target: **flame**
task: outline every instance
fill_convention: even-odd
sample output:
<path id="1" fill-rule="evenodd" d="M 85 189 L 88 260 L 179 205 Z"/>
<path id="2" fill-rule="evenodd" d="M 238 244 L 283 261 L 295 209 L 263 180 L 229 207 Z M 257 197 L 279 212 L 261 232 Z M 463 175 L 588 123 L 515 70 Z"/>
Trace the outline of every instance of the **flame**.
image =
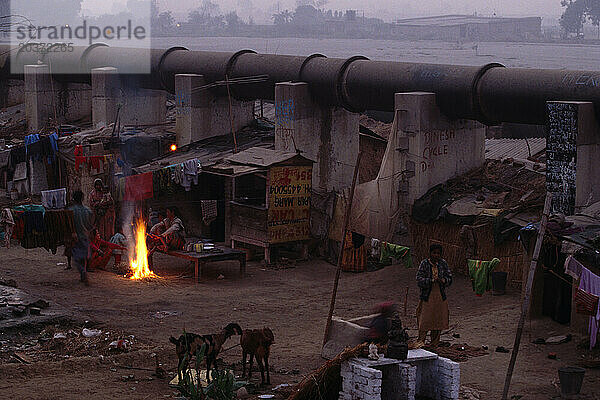
<path id="1" fill-rule="evenodd" d="M 148 251 L 146 243 L 146 226 L 143 220 L 137 220 L 135 232 L 135 259 L 130 261 L 130 269 L 131 275 L 128 279 L 137 280 L 148 278 L 157 278 L 159 277 L 150 270 L 148 262 Z"/>

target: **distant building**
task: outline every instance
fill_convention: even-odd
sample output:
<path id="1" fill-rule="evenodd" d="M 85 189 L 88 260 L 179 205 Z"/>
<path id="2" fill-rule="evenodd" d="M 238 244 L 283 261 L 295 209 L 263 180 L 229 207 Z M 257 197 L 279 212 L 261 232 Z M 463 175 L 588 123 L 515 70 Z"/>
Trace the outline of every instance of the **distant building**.
<path id="1" fill-rule="evenodd" d="M 478 41 L 514 41 L 538 39 L 542 37 L 541 17 L 508 18 L 492 17 L 484 17 L 469 15 L 445 15 L 439 16 L 414 18 L 397 20 L 392 28 L 392 34 L 395 38 L 426 39 L 459 41 L 463 40 Z"/>

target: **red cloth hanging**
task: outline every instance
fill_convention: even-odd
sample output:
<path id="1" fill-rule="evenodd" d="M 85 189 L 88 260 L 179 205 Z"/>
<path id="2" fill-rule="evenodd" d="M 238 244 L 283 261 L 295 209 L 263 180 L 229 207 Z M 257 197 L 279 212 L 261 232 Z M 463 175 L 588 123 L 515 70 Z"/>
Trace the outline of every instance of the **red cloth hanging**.
<path id="1" fill-rule="evenodd" d="M 124 201 L 138 201 L 148 199 L 153 197 L 152 171 L 144 174 L 134 175 L 130 176 L 126 178 L 125 185 L 125 190 Z"/>

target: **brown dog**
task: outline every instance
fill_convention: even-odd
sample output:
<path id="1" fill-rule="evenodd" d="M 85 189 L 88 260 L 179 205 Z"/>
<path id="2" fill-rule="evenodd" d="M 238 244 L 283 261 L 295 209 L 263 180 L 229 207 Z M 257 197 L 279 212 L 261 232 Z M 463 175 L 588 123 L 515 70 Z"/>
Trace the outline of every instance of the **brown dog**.
<path id="1" fill-rule="evenodd" d="M 176 348 L 176 352 L 179 358 L 178 371 L 184 371 L 191 359 L 202 346 L 206 345 L 204 352 L 204 356 L 206 360 L 207 374 L 207 380 L 210 381 L 210 370 L 213 365 L 216 369 L 216 359 L 223 345 L 229 338 L 235 334 L 242 335 L 242 331 L 239 325 L 234 323 L 230 323 L 219 334 L 205 335 L 199 335 L 188 333 L 182 335 L 177 339 L 173 337 L 169 339 L 171 343 L 175 344 Z"/>
<path id="2" fill-rule="evenodd" d="M 268 359 L 270 352 L 270 347 L 274 342 L 274 335 L 270 328 L 262 328 L 264 329 L 244 330 L 241 337 L 240 342 L 243 354 L 243 370 L 242 377 L 245 377 L 247 355 L 250 355 L 250 360 L 248 378 L 251 378 L 252 372 L 253 358 L 255 357 L 261 373 L 261 384 L 265 384 L 265 376 L 264 371 L 266 368 L 266 376 L 267 374 L 266 384 L 270 385 L 270 376 Z M 264 368 L 263 365 L 263 359 L 264 361 Z"/>

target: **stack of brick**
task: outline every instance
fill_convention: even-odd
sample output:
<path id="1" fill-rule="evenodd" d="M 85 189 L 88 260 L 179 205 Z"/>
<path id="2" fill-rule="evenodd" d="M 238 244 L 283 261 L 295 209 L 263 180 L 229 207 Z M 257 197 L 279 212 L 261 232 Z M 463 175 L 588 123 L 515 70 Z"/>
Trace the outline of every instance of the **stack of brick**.
<path id="1" fill-rule="evenodd" d="M 342 384 L 342 390 L 339 397 L 340 400 L 381 400 L 382 372 L 378 370 L 361 365 L 353 360 L 342 364 L 341 368 Z"/>
<path id="2" fill-rule="evenodd" d="M 341 365 L 342 387 L 339 398 L 345 400 L 414 400 L 416 396 L 437 400 L 458 400 L 460 384 L 460 368 L 459 364 L 448 359 L 440 357 L 432 353 L 421 350 L 410 353 L 406 362 L 384 358 L 374 361 L 363 358 L 358 358 L 346 361 Z"/>
<path id="3" fill-rule="evenodd" d="M 445 358 L 440 357 L 434 361 L 435 366 L 434 369 L 437 369 L 437 378 L 436 387 L 439 389 L 435 399 L 446 400 L 451 400 L 458 399 L 460 386 L 460 366 L 458 363 Z"/>
<path id="4" fill-rule="evenodd" d="M 400 375 L 400 380 L 397 385 L 400 389 L 399 400 L 414 400 L 416 393 L 416 383 L 417 367 L 406 363 L 401 363 L 403 364 L 399 364 Z"/>

